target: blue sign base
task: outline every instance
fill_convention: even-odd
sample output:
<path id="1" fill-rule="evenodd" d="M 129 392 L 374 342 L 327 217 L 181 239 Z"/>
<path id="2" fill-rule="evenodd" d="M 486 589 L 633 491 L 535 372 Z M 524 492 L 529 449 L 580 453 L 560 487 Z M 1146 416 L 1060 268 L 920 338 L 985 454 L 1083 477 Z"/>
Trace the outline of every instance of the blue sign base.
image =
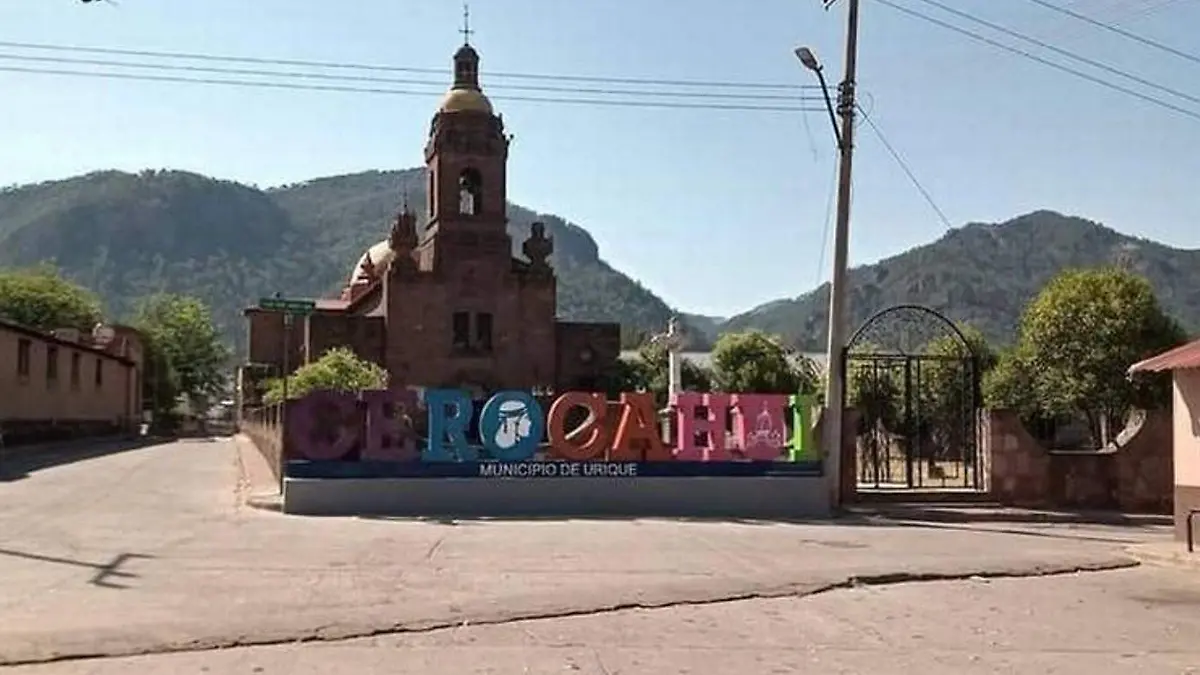
<path id="1" fill-rule="evenodd" d="M 289 461 L 285 467 L 285 475 L 290 478 L 307 479 L 431 478 L 520 478 L 524 479 L 625 478 L 648 477 L 660 478 L 715 477 L 727 478 L 744 477 L 822 477 L 822 461 L 815 460 L 803 462 L 578 462 L 563 461 L 415 463 L 319 461 Z"/>

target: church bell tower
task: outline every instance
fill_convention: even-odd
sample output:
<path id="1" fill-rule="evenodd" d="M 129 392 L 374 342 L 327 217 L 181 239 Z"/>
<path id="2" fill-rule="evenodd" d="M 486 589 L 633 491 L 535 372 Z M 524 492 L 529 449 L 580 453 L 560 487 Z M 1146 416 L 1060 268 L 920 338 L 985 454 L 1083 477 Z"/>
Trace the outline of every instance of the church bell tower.
<path id="1" fill-rule="evenodd" d="M 479 82 L 479 55 L 469 42 L 471 32 L 467 23 L 463 30 L 465 41 L 453 56 L 454 80 L 433 118 L 425 151 L 427 171 L 427 237 L 445 244 L 437 248 L 456 248 L 455 243 L 465 243 L 471 250 L 509 253 L 510 242 L 506 233 L 506 168 L 509 140 L 504 131 L 503 118 L 495 113 Z"/>

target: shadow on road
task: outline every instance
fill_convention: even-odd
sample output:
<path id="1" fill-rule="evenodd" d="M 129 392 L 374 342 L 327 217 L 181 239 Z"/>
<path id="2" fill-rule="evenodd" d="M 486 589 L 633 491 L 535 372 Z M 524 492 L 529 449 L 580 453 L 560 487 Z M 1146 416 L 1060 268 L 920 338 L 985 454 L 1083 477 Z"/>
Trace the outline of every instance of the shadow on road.
<path id="1" fill-rule="evenodd" d="M 0 450 L 0 482 L 7 482 L 22 479 L 39 470 L 109 455 L 143 448 L 165 442 L 167 439 L 155 437 L 138 437 L 134 438 L 101 439 L 86 441 L 65 441 L 61 443 L 43 445 L 7 447 Z"/>
<path id="2" fill-rule="evenodd" d="M 91 563 L 84 561 L 37 554 L 0 548 L 0 556 L 9 556 L 28 560 L 79 567 L 94 570 L 95 574 L 90 578 L 88 583 L 95 586 L 119 590 L 129 588 L 129 586 L 112 581 L 111 578 L 136 579 L 138 575 L 120 569 L 129 561 L 141 559 L 154 559 L 153 555 L 132 553 L 120 553 L 107 563 Z"/>

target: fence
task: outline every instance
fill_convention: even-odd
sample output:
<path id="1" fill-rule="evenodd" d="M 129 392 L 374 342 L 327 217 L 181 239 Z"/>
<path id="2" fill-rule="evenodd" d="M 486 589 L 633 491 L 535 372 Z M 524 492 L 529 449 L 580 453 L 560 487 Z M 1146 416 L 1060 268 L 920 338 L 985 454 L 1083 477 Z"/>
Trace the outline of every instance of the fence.
<path id="1" fill-rule="evenodd" d="M 243 410 L 241 421 L 241 431 L 251 439 L 270 467 L 277 481 L 280 480 L 281 456 L 283 450 L 282 409 L 281 403 L 257 408 L 250 408 Z"/>

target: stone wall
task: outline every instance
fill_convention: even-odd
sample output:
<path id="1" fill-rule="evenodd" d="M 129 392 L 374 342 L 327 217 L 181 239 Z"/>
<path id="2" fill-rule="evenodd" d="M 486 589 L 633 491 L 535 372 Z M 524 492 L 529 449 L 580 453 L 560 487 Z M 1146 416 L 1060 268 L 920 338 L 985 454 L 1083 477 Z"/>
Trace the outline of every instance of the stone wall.
<path id="1" fill-rule="evenodd" d="M 246 435 L 251 440 L 267 462 L 276 478 L 280 479 L 282 447 L 282 428 L 280 424 L 280 405 L 274 405 L 251 410 L 244 411 L 240 423 L 240 431 Z"/>
<path id="2" fill-rule="evenodd" d="M 1172 424 L 1170 411 L 1138 412 L 1114 444 L 1094 451 L 1049 451 L 1027 432 L 1016 412 L 1009 410 L 983 411 L 981 422 L 982 454 L 986 469 L 986 485 L 992 497 L 1003 504 L 1047 508 L 1111 509 L 1127 512 L 1171 513 L 1173 499 Z"/>

